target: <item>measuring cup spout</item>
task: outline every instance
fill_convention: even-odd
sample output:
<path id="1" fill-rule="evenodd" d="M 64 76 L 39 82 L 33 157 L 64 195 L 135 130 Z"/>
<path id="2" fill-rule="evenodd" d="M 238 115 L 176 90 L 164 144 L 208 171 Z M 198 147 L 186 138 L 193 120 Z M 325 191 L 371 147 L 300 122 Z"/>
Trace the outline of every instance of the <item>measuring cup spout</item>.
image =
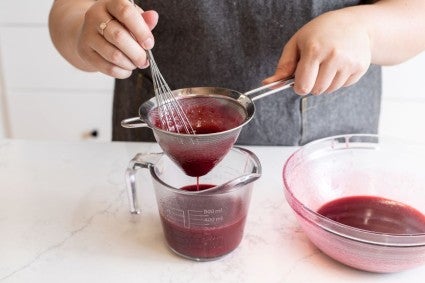
<path id="1" fill-rule="evenodd" d="M 234 148 L 238 150 L 245 155 L 251 159 L 253 166 L 251 173 L 244 174 L 229 181 L 221 185 L 216 186 L 211 188 L 195 192 L 198 194 L 223 193 L 227 192 L 239 188 L 253 182 L 261 177 L 262 171 L 261 163 L 257 156 L 251 151 L 241 147 L 235 146 Z"/>
<path id="2" fill-rule="evenodd" d="M 201 194 L 200 195 L 204 194 L 219 193 L 223 193 L 248 185 L 248 184 L 253 182 L 259 178 L 261 176 L 261 172 L 259 173 L 253 173 L 241 176 L 232 180 L 221 185 L 217 186 L 197 192 L 197 194 Z"/>
<path id="3" fill-rule="evenodd" d="M 140 212 L 137 195 L 136 184 L 136 173 L 138 168 L 143 168 L 148 169 L 155 165 L 160 159 L 163 155 L 163 153 L 153 153 L 141 154 L 139 153 L 131 160 L 125 174 L 126 176 L 126 185 L 128 192 L 129 201 L 130 207 L 130 212 L 133 214 L 139 214 Z"/>

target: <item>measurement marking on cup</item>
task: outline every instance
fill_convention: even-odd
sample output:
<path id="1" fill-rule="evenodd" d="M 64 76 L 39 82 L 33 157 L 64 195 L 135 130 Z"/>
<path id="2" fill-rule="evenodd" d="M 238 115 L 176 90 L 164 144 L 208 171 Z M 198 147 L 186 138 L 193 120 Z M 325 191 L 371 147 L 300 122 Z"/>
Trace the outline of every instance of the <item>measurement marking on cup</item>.
<path id="1" fill-rule="evenodd" d="M 203 214 L 207 214 L 209 215 L 214 214 L 223 213 L 223 208 L 219 208 L 221 209 L 205 209 L 203 210 Z"/>
<path id="2" fill-rule="evenodd" d="M 199 210 L 188 210 L 188 216 L 189 226 L 206 226 L 217 225 L 215 224 L 220 223 L 224 220 L 223 216 L 214 216 L 214 214 L 221 214 L 223 210 L 222 208 L 218 209 L 205 209 L 201 211 Z"/>
<path id="3" fill-rule="evenodd" d="M 189 228 L 195 226 L 209 226 L 216 225 L 224 221 L 224 217 L 221 215 L 223 211 L 223 208 L 217 209 L 191 210 L 187 210 L 187 212 L 183 210 L 175 208 L 166 208 L 164 211 L 165 216 L 170 220 L 177 223 L 181 223 L 184 227 Z"/>

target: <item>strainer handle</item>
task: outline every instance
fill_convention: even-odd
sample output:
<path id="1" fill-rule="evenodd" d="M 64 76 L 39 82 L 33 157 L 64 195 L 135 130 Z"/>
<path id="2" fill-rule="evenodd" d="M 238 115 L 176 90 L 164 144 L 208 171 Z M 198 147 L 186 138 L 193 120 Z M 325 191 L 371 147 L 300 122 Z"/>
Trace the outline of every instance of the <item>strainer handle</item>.
<path id="1" fill-rule="evenodd" d="M 138 169 L 151 169 L 159 160 L 163 155 L 163 153 L 151 153 L 143 154 L 139 153 L 131 160 L 129 164 L 125 174 L 125 178 L 130 208 L 130 213 L 135 214 L 140 214 L 139 204 L 137 196 L 136 179 L 136 174 Z"/>
<path id="2" fill-rule="evenodd" d="M 244 93 L 247 97 L 252 95 L 254 96 L 250 97 L 252 101 L 262 98 L 291 87 L 294 85 L 294 78 L 292 77 L 288 79 L 279 80 L 266 85 L 260 87 L 249 91 Z M 267 90 L 269 91 L 264 91 Z"/>
<path id="3" fill-rule="evenodd" d="M 128 118 L 121 121 L 121 126 L 125 128 L 133 128 L 146 127 L 150 127 L 146 124 L 148 123 L 143 122 L 139 117 L 131 117 L 133 118 Z M 138 123 L 135 123 L 136 122 Z"/>

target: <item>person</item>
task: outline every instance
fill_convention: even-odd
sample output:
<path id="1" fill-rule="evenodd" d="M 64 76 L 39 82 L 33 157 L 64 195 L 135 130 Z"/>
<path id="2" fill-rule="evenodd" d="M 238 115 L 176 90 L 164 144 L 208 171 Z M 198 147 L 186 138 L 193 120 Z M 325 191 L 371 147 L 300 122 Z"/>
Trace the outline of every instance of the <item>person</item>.
<path id="1" fill-rule="evenodd" d="M 295 76 L 294 88 L 255 101 L 256 112 L 253 120 L 243 127 L 236 143 L 244 145 L 301 145 L 316 139 L 337 134 L 362 133 L 378 133 L 381 93 L 381 66 L 399 64 L 422 52 L 425 48 L 425 0 L 391 0 L 369 1 L 352 0 L 284 1 L 209 1 L 205 0 L 193 1 L 136 1 L 136 7 L 129 0 L 55 0 L 49 14 L 49 27 L 52 41 L 62 56 L 78 69 L 90 72 L 100 72 L 116 78 L 113 107 L 113 140 L 126 141 L 154 141 L 151 129 L 125 129 L 120 126 L 121 119 L 138 116 L 138 107 L 154 95 L 148 60 L 145 50 L 151 49 L 163 76 L 172 89 L 200 86 L 218 86 L 243 92 L 276 80 Z"/>

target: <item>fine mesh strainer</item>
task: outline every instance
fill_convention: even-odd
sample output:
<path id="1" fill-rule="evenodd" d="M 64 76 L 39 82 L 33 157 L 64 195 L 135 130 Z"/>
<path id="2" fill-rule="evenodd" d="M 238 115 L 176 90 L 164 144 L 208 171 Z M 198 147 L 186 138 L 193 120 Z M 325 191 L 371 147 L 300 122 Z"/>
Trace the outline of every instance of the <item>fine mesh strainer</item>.
<path id="1" fill-rule="evenodd" d="M 120 122 L 122 126 L 128 128 L 148 127 L 152 129 L 156 140 L 162 149 L 187 175 L 196 177 L 205 175 L 224 157 L 236 141 L 241 130 L 254 116 L 255 108 L 253 101 L 293 86 L 293 79 L 275 82 L 244 93 L 224 88 L 212 87 L 200 87 L 179 89 L 173 91 L 174 96 L 182 106 L 196 134 L 185 134 L 168 131 L 161 128 L 161 123 L 159 118 L 157 101 L 154 97 L 142 104 L 139 109 L 139 117 L 128 118 Z"/>

